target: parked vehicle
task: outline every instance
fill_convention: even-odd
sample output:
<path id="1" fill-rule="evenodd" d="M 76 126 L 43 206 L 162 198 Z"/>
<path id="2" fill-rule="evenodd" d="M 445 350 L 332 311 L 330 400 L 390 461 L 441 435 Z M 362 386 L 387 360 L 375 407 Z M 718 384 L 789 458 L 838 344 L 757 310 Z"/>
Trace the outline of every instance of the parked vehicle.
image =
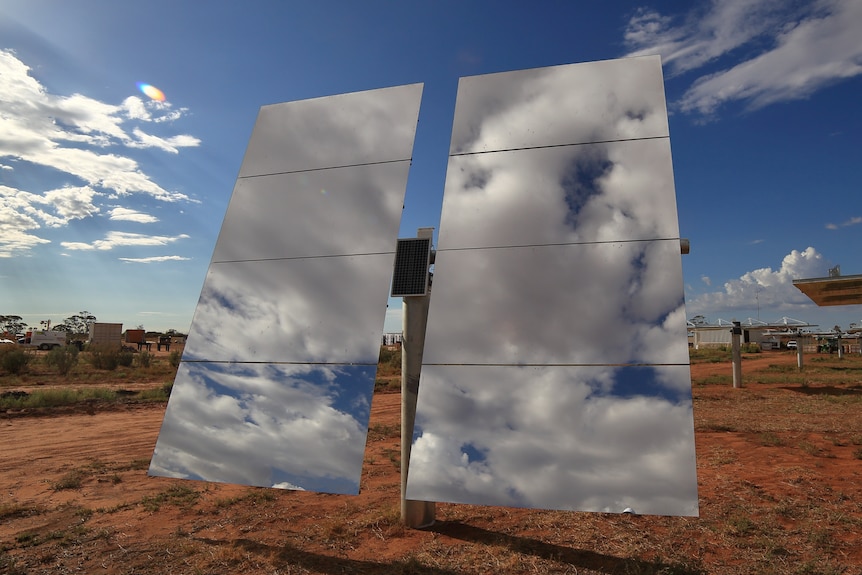
<path id="1" fill-rule="evenodd" d="M 796 340 L 791 340 L 787 342 L 787 349 L 791 349 L 795 350 L 798 349 L 798 345 Z"/>
<path id="2" fill-rule="evenodd" d="M 68 335 L 65 331 L 34 330 L 26 333 L 24 338 L 20 339 L 18 343 L 35 347 L 41 350 L 48 350 L 65 346 Z"/>

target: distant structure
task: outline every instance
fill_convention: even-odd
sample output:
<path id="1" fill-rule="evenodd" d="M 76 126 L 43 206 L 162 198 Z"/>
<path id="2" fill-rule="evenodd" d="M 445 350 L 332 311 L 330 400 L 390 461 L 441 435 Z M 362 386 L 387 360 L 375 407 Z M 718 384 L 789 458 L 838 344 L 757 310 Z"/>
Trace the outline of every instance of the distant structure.
<path id="1" fill-rule="evenodd" d="M 802 279 L 794 279 L 792 284 L 819 306 L 830 306 L 862 304 L 862 275 L 841 276 L 840 264 L 828 270 L 829 277 Z"/>
<path id="2" fill-rule="evenodd" d="M 804 321 L 788 317 L 784 317 L 772 322 L 766 322 L 752 318 L 740 322 L 742 343 L 759 345 L 763 349 L 776 349 L 786 346 L 786 342 L 797 336 L 801 330 L 806 330 L 817 326 Z M 689 320 L 688 325 L 690 346 L 695 349 L 701 349 L 721 347 L 730 347 L 732 340 L 732 332 L 733 322 L 719 318 L 714 323 L 702 322 L 694 323 Z"/>
<path id="3" fill-rule="evenodd" d="M 403 334 L 400 332 L 393 332 L 389 333 L 384 333 L 382 337 L 382 345 L 387 346 L 397 346 L 401 344 L 403 339 Z"/>

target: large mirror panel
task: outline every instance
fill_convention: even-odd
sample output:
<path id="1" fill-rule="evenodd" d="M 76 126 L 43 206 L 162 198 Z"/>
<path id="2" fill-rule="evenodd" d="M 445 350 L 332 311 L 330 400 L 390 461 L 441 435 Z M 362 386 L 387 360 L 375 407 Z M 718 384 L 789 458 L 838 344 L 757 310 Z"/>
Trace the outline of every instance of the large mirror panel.
<path id="1" fill-rule="evenodd" d="M 261 107 L 240 171 L 242 177 L 409 159 L 411 155 L 423 84 L 413 84 L 265 106 Z"/>
<path id="2" fill-rule="evenodd" d="M 394 253 L 387 254 L 218 263 L 211 264 L 196 310 L 183 357 L 185 361 L 288 362 L 299 363 L 361 363 L 376 365 L 378 357 L 394 257 Z"/>
<path id="3" fill-rule="evenodd" d="M 393 252 L 400 222 L 410 161 L 385 163 L 238 179 L 213 255 L 213 262 L 373 253 Z"/>
<path id="4" fill-rule="evenodd" d="M 150 470 L 154 475 L 340 493 L 357 493 L 389 286 L 422 89 L 419 84 L 261 107 L 197 306 Z"/>
<path id="5" fill-rule="evenodd" d="M 678 238 L 679 233 L 669 139 L 665 138 L 582 145 L 550 147 L 449 157 L 438 249 L 478 247 Z"/>
<path id="6" fill-rule="evenodd" d="M 463 78 L 459 84 L 419 391 L 407 494 L 410 499 L 559 509 L 679 515 L 697 515 L 696 473 L 684 300 L 674 185 L 660 58 L 644 57 Z"/>
<path id="7" fill-rule="evenodd" d="M 459 84 L 450 154 L 470 153 L 523 148 L 669 136 L 660 56 L 645 57 L 582 63 L 461 78 Z"/>
<path id="8" fill-rule="evenodd" d="M 430 303 L 423 365 L 460 363 L 503 364 L 618 364 L 629 363 L 688 364 L 688 357 L 679 240 L 539 246 L 517 248 L 441 250 L 436 254 L 435 279 Z"/>
<path id="9" fill-rule="evenodd" d="M 491 505 L 604 512 L 694 516 L 698 509 L 689 366 L 587 367 L 448 366 L 424 365 L 422 375 L 406 495 L 408 499 Z"/>
<path id="10" fill-rule="evenodd" d="M 180 366 L 149 471 L 151 475 L 259 486 L 353 494 L 358 493 L 375 373 L 375 366 L 184 363 Z"/>

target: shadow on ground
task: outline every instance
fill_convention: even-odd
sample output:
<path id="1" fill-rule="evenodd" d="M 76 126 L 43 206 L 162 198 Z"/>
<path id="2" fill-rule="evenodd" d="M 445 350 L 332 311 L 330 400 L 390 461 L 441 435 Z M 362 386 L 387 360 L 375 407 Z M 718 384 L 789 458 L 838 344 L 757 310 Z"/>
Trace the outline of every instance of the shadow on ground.
<path id="1" fill-rule="evenodd" d="M 643 575 L 672 573 L 676 575 L 703 575 L 703 570 L 682 565 L 621 558 L 586 550 L 569 548 L 528 538 L 497 533 L 458 522 L 441 522 L 425 530 L 458 540 L 489 546 L 502 547 L 519 554 L 533 556 L 550 561 L 567 564 L 579 570 L 615 575 L 635 573 Z M 292 566 L 318 573 L 334 574 L 355 573 L 403 575 L 459 575 L 470 570 L 470 565 L 463 565 L 457 570 L 425 565 L 414 557 L 396 560 L 388 563 L 335 557 L 303 550 L 288 543 L 282 546 L 273 546 L 246 539 L 241 539 L 230 541 L 205 538 L 194 539 L 212 546 L 225 546 L 238 548 L 270 561 L 274 567 Z"/>

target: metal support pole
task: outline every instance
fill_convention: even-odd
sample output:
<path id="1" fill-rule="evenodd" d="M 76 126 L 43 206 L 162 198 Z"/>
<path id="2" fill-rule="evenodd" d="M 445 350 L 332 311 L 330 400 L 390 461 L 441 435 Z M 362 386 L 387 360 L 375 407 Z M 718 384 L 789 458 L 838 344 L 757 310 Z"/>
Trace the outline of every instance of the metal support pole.
<path id="1" fill-rule="evenodd" d="M 403 297 L 402 379 L 401 438 L 401 516 L 405 526 L 413 528 L 428 527 L 434 523 L 436 507 L 434 502 L 406 500 L 406 489 L 416 410 L 418 392 L 430 295 L 407 297 Z"/>
<path id="2" fill-rule="evenodd" d="M 803 368 L 803 358 L 804 338 L 797 336 L 797 363 L 798 371 L 802 372 Z"/>
<path id="3" fill-rule="evenodd" d="M 741 326 L 740 322 L 733 322 L 732 335 L 731 341 L 732 345 L 733 386 L 733 388 L 742 388 L 741 352 L 740 338 L 741 334 Z"/>

